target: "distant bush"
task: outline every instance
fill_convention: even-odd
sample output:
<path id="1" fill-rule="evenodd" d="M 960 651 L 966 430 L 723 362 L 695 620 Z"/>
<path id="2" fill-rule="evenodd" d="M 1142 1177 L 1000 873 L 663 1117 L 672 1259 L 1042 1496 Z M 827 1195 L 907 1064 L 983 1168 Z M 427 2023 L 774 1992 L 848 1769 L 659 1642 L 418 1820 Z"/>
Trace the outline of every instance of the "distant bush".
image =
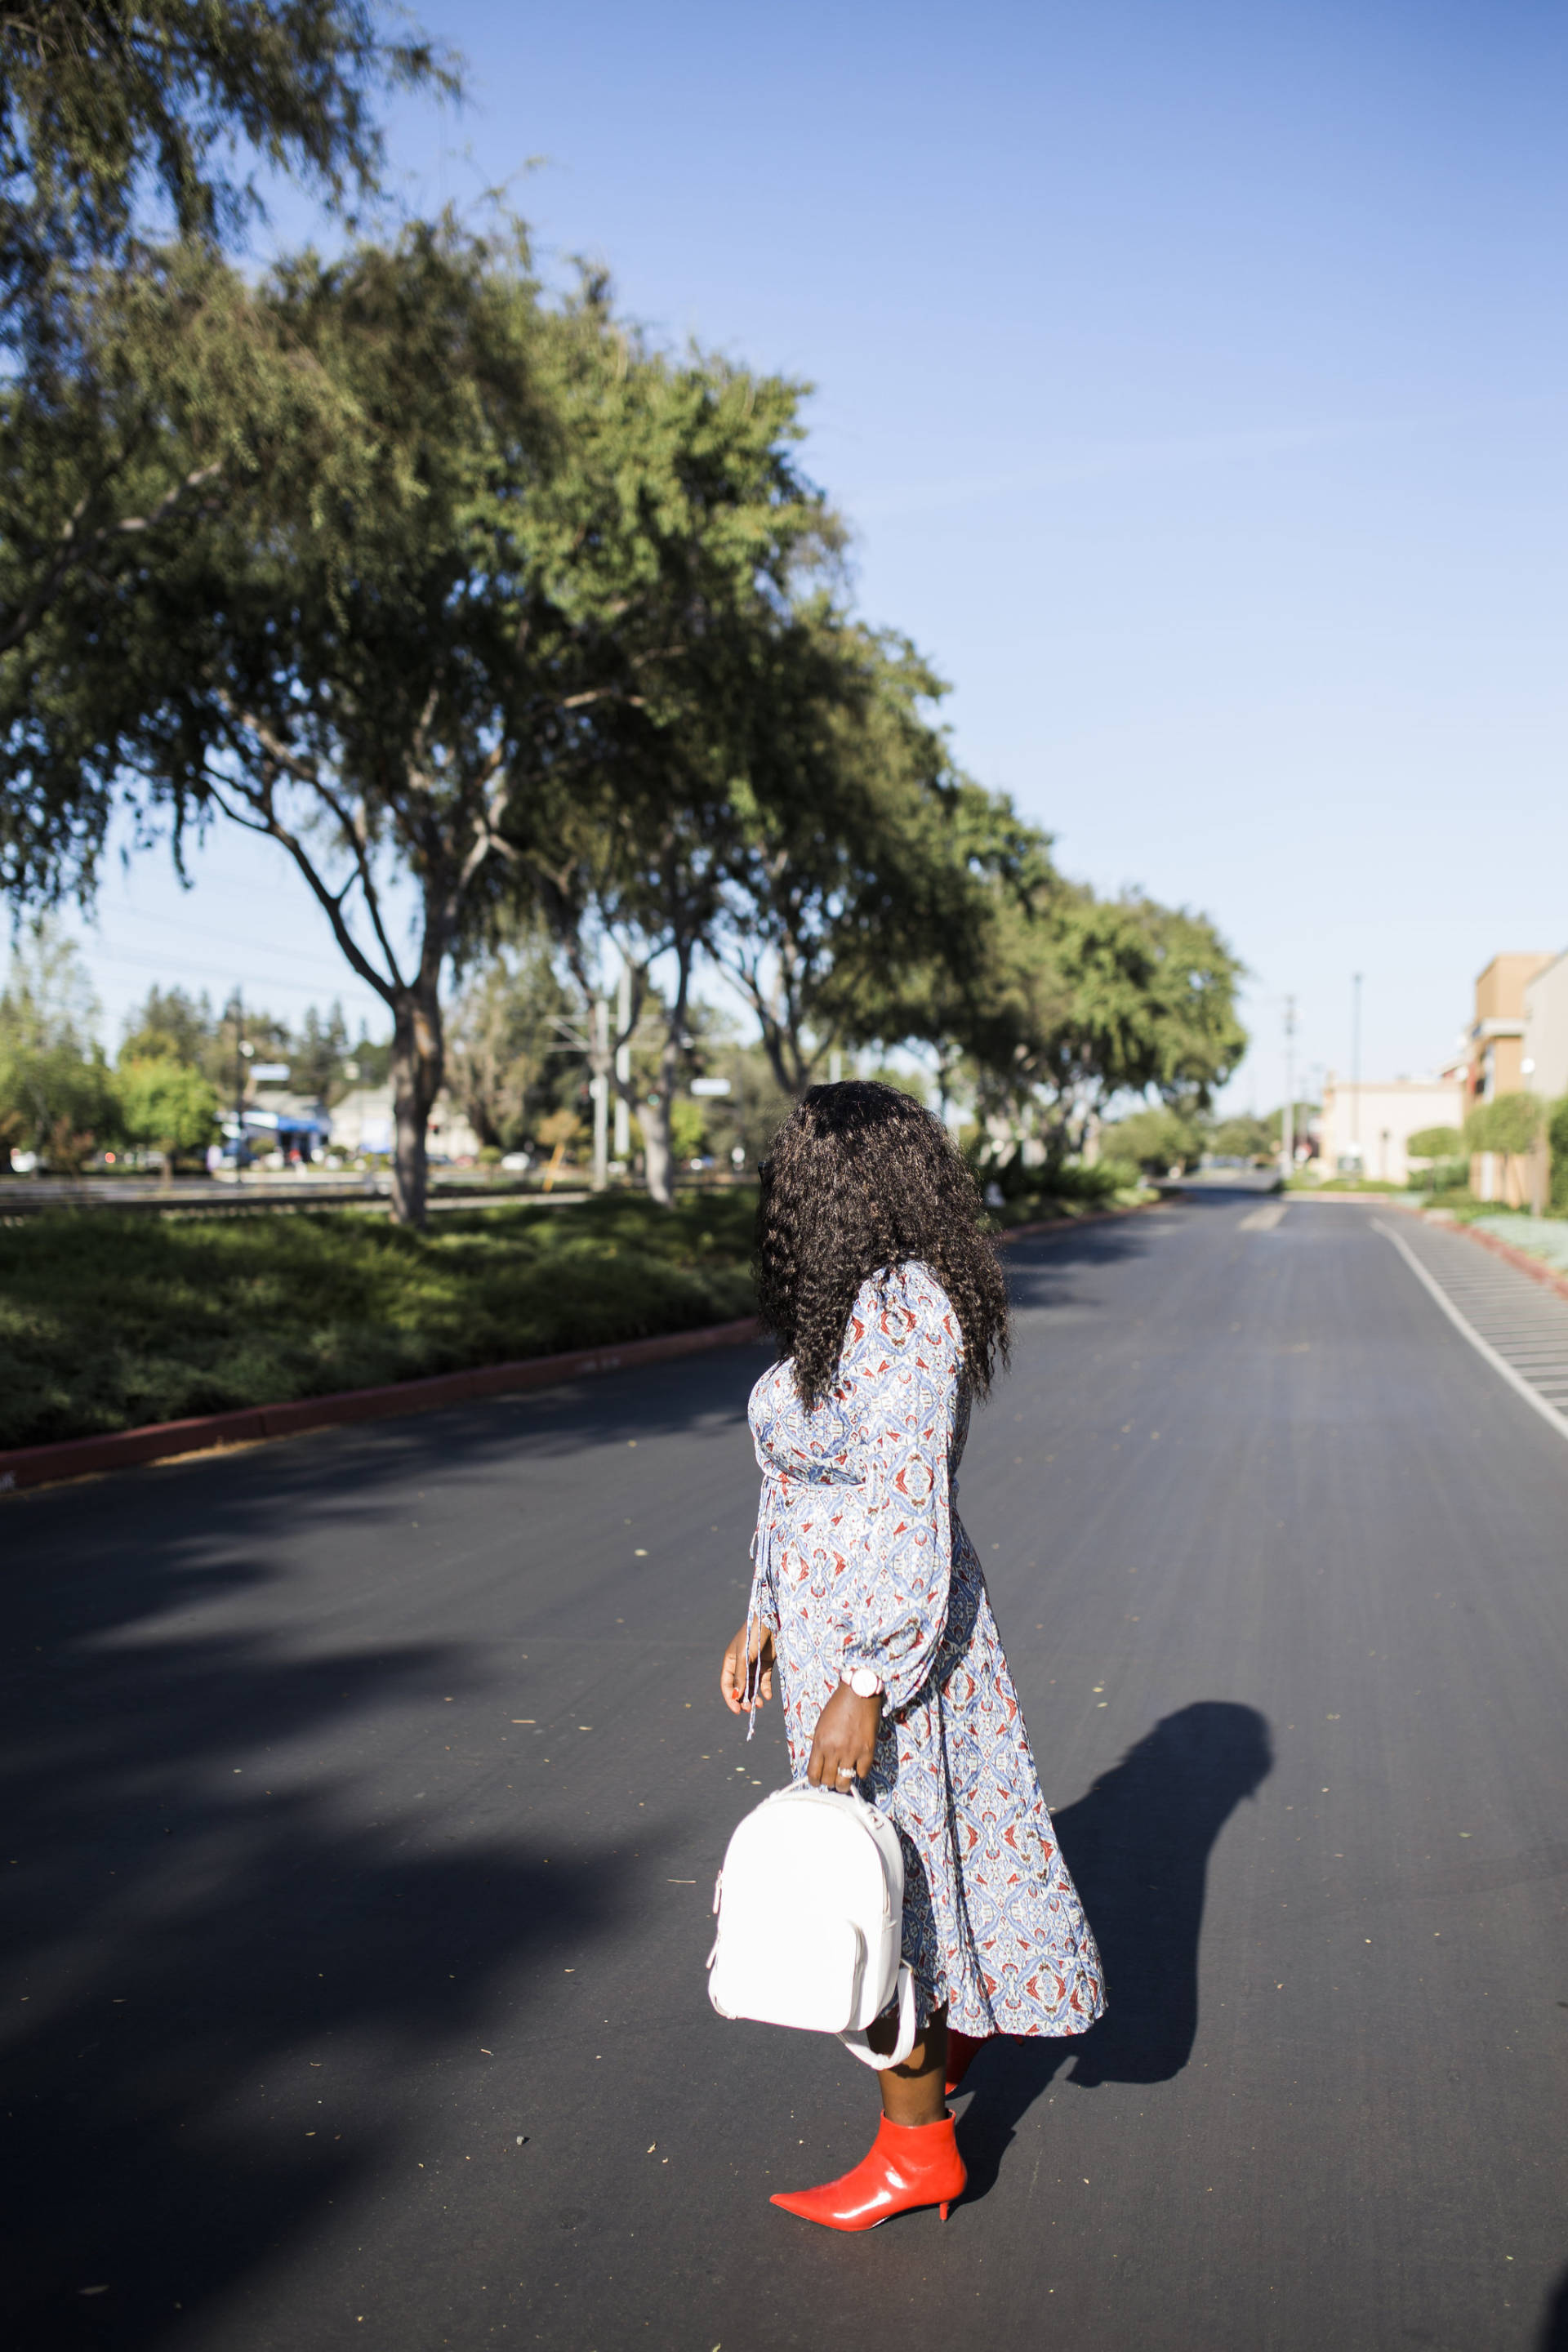
<path id="1" fill-rule="evenodd" d="M 1462 1152 L 1464 1140 L 1459 1129 L 1436 1126 L 1415 1131 L 1407 1138 L 1406 1150 L 1408 1158 L 1435 1163 L 1457 1158 Z"/>
<path id="2" fill-rule="evenodd" d="M 1110 1160 L 1136 1163 L 1141 1169 L 1163 1173 L 1168 1167 L 1194 1162 L 1205 1146 L 1203 1134 L 1195 1120 L 1164 1105 L 1148 1106 L 1106 1127 L 1101 1131 L 1102 1149 Z"/>
<path id="3" fill-rule="evenodd" d="M 1462 1142 L 1470 1153 L 1487 1151 L 1510 1155 L 1529 1154 L 1541 1134 L 1546 1111 L 1539 1097 L 1522 1091 L 1498 1096 L 1493 1101 L 1478 1106 L 1466 1118 Z"/>
<path id="4" fill-rule="evenodd" d="M 992 1211 L 1003 1227 L 1045 1220 L 1056 1215 L 1081 1213 L 1106 1207 L 1142 1187 L 1142 1172 L 1128 1161 L 1102 1160 L 1089 1167 L 1075 1160 L 1033 1172 L 1037 1180 L 1033 1189 L 1006 1191 L 1003 1207 Z"/>
<path id="5" fill-rule="evenodd" d="M 1552 1106 L 1549 1118 L 1548 1135 L 1551 1155 L 1551 1207 L 1555 1212 L 1568 1213 L 1568 1096 L 1564 1096 Z"/>

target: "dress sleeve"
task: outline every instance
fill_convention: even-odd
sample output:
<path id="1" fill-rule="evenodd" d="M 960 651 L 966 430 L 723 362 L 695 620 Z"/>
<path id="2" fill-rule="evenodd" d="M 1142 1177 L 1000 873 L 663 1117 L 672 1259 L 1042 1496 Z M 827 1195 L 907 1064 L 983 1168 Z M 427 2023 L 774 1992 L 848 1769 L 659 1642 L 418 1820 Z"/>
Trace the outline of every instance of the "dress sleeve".
<path id="1" fill-rule="evenodd" d="M 865 1488 L 866 1537 L 848 1594 L 847 1668 L 868 1664 L 882 1678 L 889 1713 L 908 1704 L 934 1668 L 947 1614 L 953 1541 L 950 1459 L 963 1358 L 955 1318 L 942 1291 L 922 1269 L 899 1268 L 858 1301 L 843 1369 L 867 1463 Z"/>

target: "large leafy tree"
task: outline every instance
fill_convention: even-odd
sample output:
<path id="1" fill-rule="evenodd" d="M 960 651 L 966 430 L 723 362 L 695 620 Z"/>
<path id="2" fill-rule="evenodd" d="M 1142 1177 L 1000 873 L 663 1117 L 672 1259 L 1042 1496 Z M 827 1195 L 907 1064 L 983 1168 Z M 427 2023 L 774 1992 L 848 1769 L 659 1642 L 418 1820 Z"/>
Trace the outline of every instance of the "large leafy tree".
<path id="1" fill-rule="evenodd" d="M 686 843 L 702 832 L 721 782 L 721 731 L 694 724 L 732 679 L 736 647 L 784 593 L 796 548 L 821 539 L 821 500 L 795 478 L 789 456 L 795 389 L 696 359 L 678 366 L 637 348 L 595 285 L 563 307 L 542 304 L 518 241 L 478 238 L 448 226 L 411 229 L 394 247 L 366 246 L 334 266 L 300 259 L 256 298 L 279 348 L 308 365 L 342 419 L 326 472 L 313 429 L 282 438 L 260 495 L 226 503 L 168 560 L 127 582 L 97 623 L 98 600 L 72 585 L 40 627 L 33 656 L 43 720 L 12 735 L 12 773 L 47 759 L 106 793 L 129 772 L 143 812 L 169 807 L 176 826 L 218 814 L 282 845 L 314 894 L 344 956 L 391 1014 L 397 1137 L 394 1213 L 416 1223 L 425 1214 L 425 1123 L 445 1072 L 442 975 L 479 948 L 521 898 L 542 897 L 574 955 L 591 927 L 643 940 L 642 963 L 690 938 L 676 901 L 702 880 Z"/>
<path id="2" fill-rule="evenodd" d="M 0 693 L 8 724 L 28 712 L 39 681 L 27 657 L 35 634 L 67 586 L 110 602 L 118 584 L 163 557 L 214 507 L 266 467 L 272 445 L 296 429 L 318 386 L 296 368 L 220 256 L 260 212 L 259 170 L 287 171 L 332 205 L 374 193 L 382 159 L 375 103 L 391 86 L 456 82 L 451 65 L 423 37 L 384 33 L 382 11 L 361 0 L 17 0 L 0 13 Z M 23 904 L 89 886 L 109 804 L 90 761 L 75 765 L 79 797 L 65 789 L 69 770 L 40 757 L 36 768 L 13 768 L 0 808 L 0 892 Z M 321 440 L 330 452 L 335 419 L 325 417 Z"/>
<path id="3" fill-rule="evenodd" d="M 1081 1138 L 1088 1119 L 1121 1095 L 1141 1096 L 1191 1111 L 1203 1109 L 1238 1062 L 1247 1042 L 1234 1003 L 1242 968 L 1208 919 L 1138 896 L 1101 901 L 1087 887 L 1043 875 L 1022 887 L 1011 877 L 994 891 L 986 933 L 985 984 L 947 999 L 953 1047 L 962 1052 L 973 1081 L 978 1107 L 994 1141 L 1012 1150 L 1033 1139 L 1054 1160 Z"/>
<path id="4" fill-rule="evenodd" d="M 976 876 L 995 843 L 981 841 L 1000 804 L 960 774 L 933 712 L 944 688 L 907 640 L 865 627 L 820 593 L 795 613 L 772 654 L 764 690 L 752 698 L 747 761 L 733 789 L 739 843 L 725 875 L 722 912 L 712 935 L 712 953 L 752 1011 L 778 1086 L 795 1094 L 814 1080 L 832 1045 L 893 1042 L 921 1034 L 937 969 L 953 988 L 978 975 Z"/>
<path id="5" fill-rule="evenodd" d="M 37 924 L 13 954 L 5 988 L 0 994 L 0 1167 L 7 1167 L 12 1150 L 29 1149 L 58 1169 L 74 1169 L 91 1147 L 115 1132 L 117 1111 L 112 1078 L 95 1034 L 99 1013 L 85 967 L 73 945 L 46 920 Z"/>

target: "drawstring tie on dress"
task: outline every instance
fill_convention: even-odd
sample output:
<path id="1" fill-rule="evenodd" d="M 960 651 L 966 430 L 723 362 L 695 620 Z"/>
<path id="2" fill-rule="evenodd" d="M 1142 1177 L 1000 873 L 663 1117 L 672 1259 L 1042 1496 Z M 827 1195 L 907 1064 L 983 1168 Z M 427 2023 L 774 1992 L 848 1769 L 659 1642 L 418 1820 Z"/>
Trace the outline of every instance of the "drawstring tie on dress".
<path id="1" fill-rule="evenodd" d="M 753 1738 L 756 1710 L 760 1702 L 761 1667 L 762 1591 L 771 1567 L 773 1509 L 775 1505 L 774 1480 L 766 1476 L 757 1529 L 752 1540 L 751 1553 L 753 1562 L 753 1574 L 749 1595 L 745 1630 L 746 1674 L 743 1706 L 748 1715 L 747 1742 Z M 752 1623 L 759 1629 L 755 1653 L 752 1646 Z"/>

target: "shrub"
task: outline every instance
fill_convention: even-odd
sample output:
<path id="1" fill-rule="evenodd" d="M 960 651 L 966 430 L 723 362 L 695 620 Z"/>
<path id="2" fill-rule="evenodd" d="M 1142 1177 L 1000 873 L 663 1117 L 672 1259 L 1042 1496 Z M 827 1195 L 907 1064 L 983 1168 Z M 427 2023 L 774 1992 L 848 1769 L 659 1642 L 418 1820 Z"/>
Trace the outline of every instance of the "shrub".
<path id="1" fill-rule="evenodd" d="M 1549 1118 L 1548 1132 L 1551 1155 L 1551 1206 L 1555 1211 L 1568 1213 L 1568 1094 L 1552 1106 Z"/>
<path id="2" fill-rule="evenodd" d="M 1458 1129 L 1437 1126 L 1416 1130 L 1407 1139 L 1406 1150 L 1409 1159 L 1436 1162 L 1454 1160 L 1463 1150 L 1464 1139 Z"/>
<path id="3" fill-rule="evenodd" d="M 1522 1091 L 1498 1096 L 1492 1102 L 1478 1106 L 1467 1118 L 1463 1133 L 1464 1145 L 1471 1152 L 1492 1152 L 1511 1155 L 1524 1155 L 1532 1150 L 1542 1131 L 1545 1109 L 1539 1097 Z"/>
<path id="4" fill-rule="evenodd" d="M 755 1192 L 680 1197 L 674 1213 L 616 1194 L 556 1212 L 520 1203 L 446 1213 L 423 1235 L 351 1210 L 237 1218 L 163 1219 L 110 1210 L 49 1213 L 0 1228 L 0 1446 L 38 1443 L 675 1330 L 748 1314 L 754 1304 L 749 1267 Z"/>

